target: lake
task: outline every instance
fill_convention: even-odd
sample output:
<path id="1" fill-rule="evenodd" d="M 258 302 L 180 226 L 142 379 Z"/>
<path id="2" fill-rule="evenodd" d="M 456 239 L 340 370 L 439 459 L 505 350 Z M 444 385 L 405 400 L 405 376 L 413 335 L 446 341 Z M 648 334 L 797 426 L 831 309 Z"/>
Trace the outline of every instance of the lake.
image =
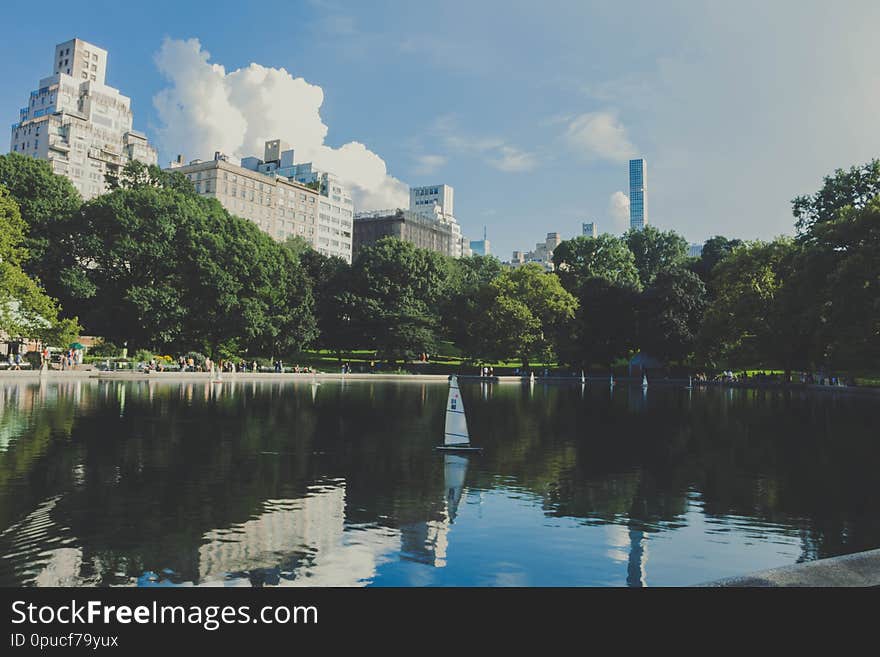
<path id="1" fill-rule="evenodd" d="M 188 382 L 71 380 L 45 383 L 0 379 L 0 586 L 274 586 L 681 586 L 880 546 L 879 446 L 874 396 L 711 387 L 689 391 L 677 385 L 626 386 L 461 383 L 471 436 L 484 452 L 466 457 L 443 455 L 432 448 L 442 440 L 447 385 L 441 382 L 263 381 Z"/>

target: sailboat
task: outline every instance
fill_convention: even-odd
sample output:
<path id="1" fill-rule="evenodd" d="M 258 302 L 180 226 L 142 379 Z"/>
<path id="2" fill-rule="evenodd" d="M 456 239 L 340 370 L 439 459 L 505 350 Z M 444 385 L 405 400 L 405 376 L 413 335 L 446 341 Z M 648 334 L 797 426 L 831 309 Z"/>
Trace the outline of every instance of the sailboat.
<path id="1" fill-rule="evenodd" d="M 610 375 L 610 384 L 609 382 L 610 387 L 613 387 L 615 384 L 613 374 L 612 372 Z"/>
<path id="2" fill-rule="evenodd" d="M 435 447 L 435 449 L 446 451 L 479 452 L 481 448 L 471 446 L 463 401 L 461 397 L 456 374 L 452 375 L 450 379 L 445 419 L 444 440 L 444 445 Z"/>
<path id="3" fill-rule="evenodd" d="M 211 374 L 212 374 L 211 378 L 213 383 L 223 383 L 222 373 L 222 369 L 217 369 L 215 375 L 215 366 L 212 362 L 211 370 Z"/>
<path id="4" fill-rule="evenodd" d="M 648 382 L 647 378 L 645 374 L 643 374 L 642 388 L 647 388 L 648 386 Z"/>
<path id="5" fill-rule="evenodd" d="M 585 384 L 586 380 L 583 369 L 581 372 L 581 384 Z"/>
<path id="6" fill-rule="evenodd" d="M 530 384 L 534 384 L 535 380 L 535 376 L 533 370 L 530 374 L 529 380 Z"/>
<path id="7" fill-rule="evenodd" d="M 692 378 L 689 374 L 689 378 L 688 385 L 686 388 L 686 389 L 691 390 L 693 389 Z"/>

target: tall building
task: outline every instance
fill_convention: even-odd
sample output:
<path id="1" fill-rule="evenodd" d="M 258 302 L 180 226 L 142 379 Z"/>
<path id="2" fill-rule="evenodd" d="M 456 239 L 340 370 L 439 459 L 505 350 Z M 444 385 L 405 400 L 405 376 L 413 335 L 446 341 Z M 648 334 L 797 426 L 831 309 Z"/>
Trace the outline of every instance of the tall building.
<path id="1" fill-rule="evenodd" d="M 363 246 L 368 246 L 385 237 L 394 237 L 413 244 L 419 248 L 433 251 L 449 256 L 458 257 L 461 252 L 460 237 L 454 234 L 450 225 L 419 213 L 400 209 L 392 209 L 357 213 L 354 220 L 353 247 L 355 258 Z"/>
<path id="2" fill-rule="evenodd" d="M 53 75 L 40 80 L 38 89 L 31 91 L 27 105 L 20 110 L 19 121 L 12 125 L 10 151 L 49 161 L 54 172 L 68 177 L 83 197 L 89 199 L 107 191 L 105 175 L 118 173 L 123 166 L 134 159 L 149 164 L 157 164 L 157 151 L 149 143 L 144 134 L 133 130 L 133 117 L 130 99 L 105 83 L 108 52 L 78 38 L 54 46 Z"/>
<path id="3" fill-rule="evenodd" d="M 690 244 L 689 246 L 688 253 L 689 257 L 700 257 L 702 254 L 703 244 Z"/>
<path id="4" fill-rule="evenodd" d="M 487 230 L 484 225 L 484 235 L 482 240 L 470 241 L 470 247 L 472 254 L 477 255 L 486 256 L 491 255 L 491 249 L 489 240 L 487 238 Z"/>
<path id="5" fill-rule="evenodd" d="M 447 225 L 456 237 L 459 246 L 453 248 L 452 257 L 459 257 L 463 255 L 463 251 L 469 250 L 468 242 L 462 237 L 460 226 L 454 215 L 454 191 L 451 186 L 443 184 L 410 188 L 410 211 L 436 220 Z"/>
<path id="6" fill-rule="evenodd" d="M 267 141 L 263 159 L 252 157 L 244 158 L 239 166 L 231 162 L 228 157 L 217 151 L 212 161 L 193 160 L 188 164 L 182 164 L 182 157 L 170 165 L 172 169 L 185 175 L 194 185 L 197 193 L 217 199 L 231 214 L 250 220 L 275 239 L 282 241 L 293 235 L 301 236 L 316 250 L 327 256 L 337 256 L 350 263 L 352 258 L 353 210 L 350 197 L 344 187 L 331 173 L 313 171 L 313 184 L 306 184 L 286 175 L 294 168 L 292 150 L 276 152 L 275 147 L 279 140 Z"/>
<path id="7" fill-rule="evenodd" d="M 644 158 L 630 160 L 629 165 L 630 209 L 630 229 L 642 230 L 648 223 L 647 186 L 646 177 L 646 162 Z"/>
<path id="8" fill-rule="evenodd" d="M 598 228 L 596 222 L 583 222 L 582 225 L 582 235 L 585 236 L 594 238 L 598 237 Z"/>

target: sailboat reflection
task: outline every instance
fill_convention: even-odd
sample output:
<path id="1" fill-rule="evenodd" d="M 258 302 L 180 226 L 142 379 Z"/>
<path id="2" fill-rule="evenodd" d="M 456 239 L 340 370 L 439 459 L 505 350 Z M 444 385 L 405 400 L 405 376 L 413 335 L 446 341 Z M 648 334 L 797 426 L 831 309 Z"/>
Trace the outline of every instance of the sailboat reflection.
<path id="1" fill-rule="evenodd" d="M 457 516 L 462 497 L 465 495 L 465 481 L 469 460 L 468 456 L 446 453 L 444 457 L 444 480 L 445 494 L 442 508 L 434 519 L 401 527 L 401 558 L 437 567 L 445 567 L 447 560 L 448 536 Z"/>

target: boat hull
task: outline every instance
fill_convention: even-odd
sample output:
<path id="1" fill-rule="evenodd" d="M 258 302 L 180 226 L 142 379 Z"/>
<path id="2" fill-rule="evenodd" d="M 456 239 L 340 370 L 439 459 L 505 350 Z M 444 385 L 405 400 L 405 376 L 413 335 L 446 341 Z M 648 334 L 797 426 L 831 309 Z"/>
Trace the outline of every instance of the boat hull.
<path id="1" fill-rule="evenodd" d="M 435 449 L 440 451 L 459 452 L 478 452 L 482 451 L 482 448 L 478 447 L 462 446 L 435 446 Z"/>

